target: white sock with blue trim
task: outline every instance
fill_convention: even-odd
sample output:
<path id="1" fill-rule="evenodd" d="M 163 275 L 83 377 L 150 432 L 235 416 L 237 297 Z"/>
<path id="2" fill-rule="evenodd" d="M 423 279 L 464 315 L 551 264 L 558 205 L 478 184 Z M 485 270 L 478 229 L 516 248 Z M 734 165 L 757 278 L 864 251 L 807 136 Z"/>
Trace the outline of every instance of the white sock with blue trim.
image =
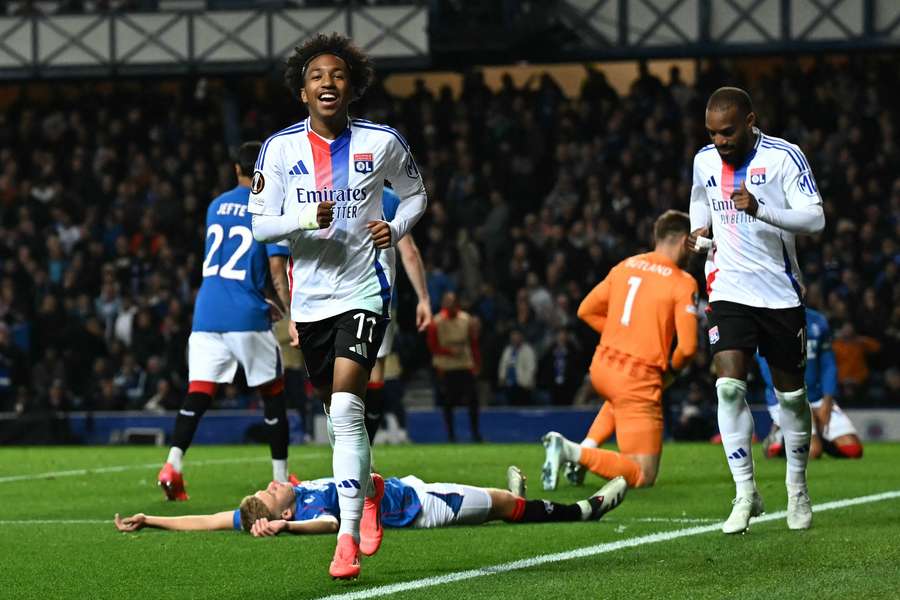
<path id="1" fill-rule="evenodd" d="M 737 495 L 742 496 L 756 491 L 751 445 L 754 424 L 751 412 L 745 398 L 747 387 L 746 382 L 733 378 L 721 377 L 716 380 L 716 389 L 718 400 L 718 423 L 723 447 L 736 487 Z"/>
<path id="2" fill-rule="evenodd" d="M 360 521 L 369 480 L 370 448 L 364 420 L 364 401 L 353 393 L 337 392 L 331 395 L 330 414 L 334 433 L 333 470 L 341 516 L 338 535 L 351 534 L 358 543 L 360 538 Z"/>
<path id="3" fill-rule="evenodd" d="M 809 454 L 812 425 L 812 418 L 805 387 L 791 392 L 781 392 L 776 389 L 775 393 L 781 409 L 781 426 L 784 437 L 784 444 L 787 467 L 786 483 L 796 485 L 806 485 L 806 471 Z"/>

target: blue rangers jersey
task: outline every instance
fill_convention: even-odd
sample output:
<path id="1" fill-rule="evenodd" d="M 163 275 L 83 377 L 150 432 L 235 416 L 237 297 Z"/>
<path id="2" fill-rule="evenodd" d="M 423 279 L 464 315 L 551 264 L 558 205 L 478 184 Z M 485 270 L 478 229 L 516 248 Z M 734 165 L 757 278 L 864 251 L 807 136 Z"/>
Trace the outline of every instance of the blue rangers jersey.
<path id="1" fill-rule="evenodd" d="M 332 478 L 324 478 L 307 482 L 293 488 L 296 496 L 293 521 L 307 521 L 326 516 L 341 518 L 336 486 Z M 383 526 L 397 528 L 409 526 L 421 511 L 421 502 L 414 489 L 397 478 L 385 479 L 385 493 L 381 503 Z M 233 512 L 233 527 L 237 530 L 241 530 L 240 509 Z"/>
<path id="2" fill-rule="evenodd" d="M 254 240 L 251 227 L 251 215 L 247 209 L 250 188 L 238 186 L 213 200 L 208 209 L 206 223 L 206 240 L 202 270 L 203 280 L 195 303 L 192 330 L 211 332 L 261 331 L 270 329 L 269 307 L 265 300 L 263 292 L 268 274 L 268 257 L 274 255 L 288 256 L 289 248 L 272 244 L 264 245 Z"/>

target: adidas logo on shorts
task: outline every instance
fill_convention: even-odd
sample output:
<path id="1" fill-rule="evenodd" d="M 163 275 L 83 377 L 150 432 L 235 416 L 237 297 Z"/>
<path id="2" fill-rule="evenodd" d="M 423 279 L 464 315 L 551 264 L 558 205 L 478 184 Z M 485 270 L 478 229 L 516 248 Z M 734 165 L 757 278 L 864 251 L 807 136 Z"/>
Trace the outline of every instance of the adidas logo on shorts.
<path id="1" fill-rule="evenodd" d="M 365 344 L 356 344 L 349 347 L 349 350 L 363 357 L 364 358 L 368 358 L 367 353 L 367 348 Z"/>

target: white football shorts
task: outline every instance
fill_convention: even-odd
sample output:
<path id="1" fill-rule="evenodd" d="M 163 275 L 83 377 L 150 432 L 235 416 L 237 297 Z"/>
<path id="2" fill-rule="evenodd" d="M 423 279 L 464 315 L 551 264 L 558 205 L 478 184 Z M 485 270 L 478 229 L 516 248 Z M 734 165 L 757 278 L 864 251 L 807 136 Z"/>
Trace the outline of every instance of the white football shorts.
<path id="1" fill-rule="evenodd" d="M 827 429 L 822 437 L 828 441 L 833 441 L 838 438 L 847 435 L 858 435 L 857 431 L 847 415 L 842 411 L 837 402 L 834 402 L 831 415 Z M 821 404 L 821 401 L 810 405 L 814 408 L 818 408 Z M 817 430 L 814 419 L 813 421 L 813 428 Z M 814 432 L 821 435 L 821 431 Z"/>
<path id="2" fill-rule="evenodd" d="M 243 367 L 248 386 L 255 387 L 272 381 L 282 375 L 282 361 L 279 347 L 272 330 L 267 331 L 217 332 L 192 332 L 189 338 L 188 353 L 189 381 L 208 381 L 218 383 L 232 383 L 239 364 Z"/>
<path id="3" fill-rule="evenodd" d="M 456 525 L 472 525 L 481 524 L 487 521 L 492 505 L 491 497 L 485 489 L 463 485 L 447 483 L 426 483 L 414 476 L 407 476 L 400 480 L 414 488 L 423 508 L 412 524 L 413 528 L 432 528 Z"/>

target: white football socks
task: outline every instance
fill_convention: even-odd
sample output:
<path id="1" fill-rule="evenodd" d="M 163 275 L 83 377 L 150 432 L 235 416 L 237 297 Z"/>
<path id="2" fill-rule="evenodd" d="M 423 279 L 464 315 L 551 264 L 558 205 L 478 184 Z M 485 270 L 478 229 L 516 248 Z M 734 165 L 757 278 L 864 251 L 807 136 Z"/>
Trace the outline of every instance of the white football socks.
<path id="1" fill-rule="evenodd" d="M 786 483 L 794 485 L 806 485 L 806 470 L 808 461 L 812 426 L 812 420 L 805 387 L 791 392 L 774 391 L 779 402 L 781 427 L 784 437 L 784 443 L 787 466 Z"/>
<path id="2" fill-rule="evenodd" d="M 331 396 L 330 415 L 334 432 L 333 469 L 341 516 L 338 535 L 351 534 L 358 544 L 360 537 L 360 520 L 362 515 L 364 498 L 369 487 L 370 447 L 364 419 L 364 401 L 353 393 L 337 392 Z"/>
<path id="3" fill-rule="evenodd" d="M 288 482 L 288 474 L 287 459 L 272 459 L 273 479 L 280 482 Z"/>
<path id="4" fill-rule="evenodd" d="M 737 495 L 741 496 L 753 493 L 756 489 L 754 479 L 754 467 L 752 457 L 751 446 L 754 424 L 751 411 L 745 400 L 747 387 L 746 382 L 733 378 L 721 377 L 716 380 L 716 389 L 718 400 L 718 424 L 723 446 L 732 475 L 736 485 Z"/>
<path id="5" fill-rule="evenodd" d="M 180 473 L 182 472 L 184 451 L 180 448 L 174 446 L 170 448 L 170 450 L 166 462 L 171 464 L 176 472 Z"/>

